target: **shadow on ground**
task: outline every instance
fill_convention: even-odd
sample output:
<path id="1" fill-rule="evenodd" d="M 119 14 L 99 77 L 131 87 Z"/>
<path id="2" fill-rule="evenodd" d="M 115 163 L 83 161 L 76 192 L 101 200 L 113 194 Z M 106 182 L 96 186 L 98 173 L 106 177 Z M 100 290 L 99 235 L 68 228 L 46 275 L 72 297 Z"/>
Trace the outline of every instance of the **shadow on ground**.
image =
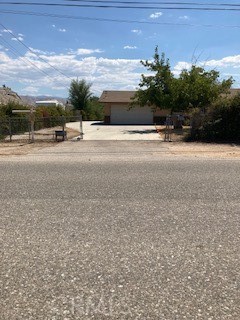
<path id="1" fill-rule="evenodd" d="M 125 134 L 149 134 L 156 133 L 156 130 L 152 129 L 149 129 L 145 130 L 126 130 L 122 132 Z"/>
<path id="2" fill-rule="evenodd" d="M 105 126 L 109 127 L 113 126 L 111 127 L 126 126 L 130 126 L 128 127 L 135 126 L 150 126 L 154 125 L 152 123 L 146 124 L 135 124 L 137 123 L 129 124 L 109 124 L 102 122 L 94 122 L 90 125 L 93 126 Z"/>

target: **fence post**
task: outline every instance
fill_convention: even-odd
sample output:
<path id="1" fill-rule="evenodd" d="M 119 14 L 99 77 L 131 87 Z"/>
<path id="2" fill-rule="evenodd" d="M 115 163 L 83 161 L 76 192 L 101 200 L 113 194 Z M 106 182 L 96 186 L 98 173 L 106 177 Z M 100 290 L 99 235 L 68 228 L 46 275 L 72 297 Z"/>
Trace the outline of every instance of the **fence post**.
<path id="1" fill-rule="evenodd" d="M 63 140 L 65 140 L 65 132 L 66 118 L 62 115 L 61 114 L 62 126 L 63 136 Z"/>
<path id="2" fill-rule="evenodd" d="M 10 142 L 12 142 L 12 127 L 11 118 L 9 118 L 9 130 Z"/>
<path id="3" fill-rule="evenodd" d="M 83 127 L 82 120 L 82 116 L 83 115 L 79 114 L 80 128 L 80 136 L 82 140 L 83 138 Z"/>

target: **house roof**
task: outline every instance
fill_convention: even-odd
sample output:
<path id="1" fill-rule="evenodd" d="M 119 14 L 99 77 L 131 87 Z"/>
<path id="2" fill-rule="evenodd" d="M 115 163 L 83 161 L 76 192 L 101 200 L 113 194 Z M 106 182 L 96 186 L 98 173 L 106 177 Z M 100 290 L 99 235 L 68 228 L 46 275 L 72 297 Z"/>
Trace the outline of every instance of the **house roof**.
<path id="1" fill-rule="evenodd" d="M 103 91 L 102 95 L 100 97 L 99 102 L 106 103 L 130 103 L 132 98 L 133 98 L 136 91 Z"/>
<path id="2" fill-rule="evenodd" d="M 230 89 L 230 93 L 231 97 L 233 97 L 239 94 L 240 94 L 240 88 L 232 88 L 234 89 Z"/>
<path id="3" fill-rule="evenodd" d="M 130 103 L 136 92 L 137 91 L 114 91 L 108 90 L 110 91 L 103 91 L 102 95 L 100 97 L 99 102 L 104 103 Z M 237 95 L 240 94 L 240 88 L 232 88 L 234 89 L 230 89 L 230 96 L 232 97 Z"/>

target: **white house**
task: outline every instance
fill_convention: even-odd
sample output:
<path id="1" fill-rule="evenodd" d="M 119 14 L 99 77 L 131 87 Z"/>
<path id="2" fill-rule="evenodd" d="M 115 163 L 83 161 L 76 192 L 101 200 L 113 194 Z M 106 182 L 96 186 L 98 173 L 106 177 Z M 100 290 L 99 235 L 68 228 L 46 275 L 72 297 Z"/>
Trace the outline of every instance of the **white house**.
<path id="1" fill-rule="evenodd" d="M 65 109 L 65 105 L 63 104 L 57 100 L 42 100 L 40 101 L 36 101 L 35 103 L 37 108 L 38 107 L 55 107 L 59 106 L 63 108 L 64 109 Z"/>

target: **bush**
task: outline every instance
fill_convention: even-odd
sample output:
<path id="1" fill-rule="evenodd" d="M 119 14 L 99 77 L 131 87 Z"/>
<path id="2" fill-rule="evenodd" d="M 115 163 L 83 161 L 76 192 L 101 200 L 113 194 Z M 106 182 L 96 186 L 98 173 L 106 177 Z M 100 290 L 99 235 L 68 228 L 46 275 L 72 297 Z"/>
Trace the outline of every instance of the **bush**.
<path id="1" fill-rule="evenodd" d="M 198 110 L 192 115 L 192 128 L 190 136 L 189 135 L 188 140 L 196 140 L 212 142 L 240 142 L 240 94 L 231 99 L 220 99 L 215 105 L 210 107 L 204 115 Z"/>
<path id="2" fill-rule="evenodd" d="M 87 107 L 83 110 L 82 111 L 83 120 L 87 120 L 92 121 L 96 120 L 97 121 L 101 121 L 104 119 L 104 115 L 103 106 L 98 102 L 98 98 L 94 97 L 92 97 L 88 103 Z"/>

